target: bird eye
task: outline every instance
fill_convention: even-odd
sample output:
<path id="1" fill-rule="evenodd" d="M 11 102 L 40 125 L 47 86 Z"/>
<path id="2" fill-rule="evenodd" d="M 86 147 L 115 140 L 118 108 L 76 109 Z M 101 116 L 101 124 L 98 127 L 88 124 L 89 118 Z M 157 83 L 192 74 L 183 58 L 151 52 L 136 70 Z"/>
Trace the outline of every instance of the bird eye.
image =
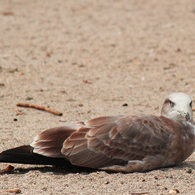
<path id="1" fill-rule="evenodd" d="M 165 104 L 168 104 L 172 107 L 174 107 L 175 103 L 168 99 L 166 99 L 165 102 Z"/>
<path id="2" fill-rule="evenodd" d="M 171 107 L 174 107 L 175 103 L 169 100 L 169 103 Z"/>
<path id="3" fill-rule="evenodd" d="M 191 108 L 192 106 L 192 100 L 189 105 L 190 105 Z"/>

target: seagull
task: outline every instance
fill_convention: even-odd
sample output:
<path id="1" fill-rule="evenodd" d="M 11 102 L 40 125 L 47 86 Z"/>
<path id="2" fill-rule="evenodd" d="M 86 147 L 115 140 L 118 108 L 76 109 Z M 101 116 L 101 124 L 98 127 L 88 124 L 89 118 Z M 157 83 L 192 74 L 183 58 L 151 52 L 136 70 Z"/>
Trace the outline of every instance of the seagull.
<path id="1" fill-rule="evenodd" d="M 0 162 L 18 163 L 27 164 L 56 165 L 66 165 L 67 162 L 77 166 L 109 171 L 129 173 L 132 172 L 144 172 L 164 167 L 175 165 L 184 161 L 195 151 L 195 124 L 193 120 L 192 105 L 192 98 L 182 92 L 170 94 L 164 101 L 160 116 L 146 115 L 126 116 L 122 115 L 112 116 L 103 116 L 84 121 L 77 122 L 61 127 L 52 128 L 44 131 L 36 136 L 30 145 L 25 145 L 4 151 L 0 155 Z"/>

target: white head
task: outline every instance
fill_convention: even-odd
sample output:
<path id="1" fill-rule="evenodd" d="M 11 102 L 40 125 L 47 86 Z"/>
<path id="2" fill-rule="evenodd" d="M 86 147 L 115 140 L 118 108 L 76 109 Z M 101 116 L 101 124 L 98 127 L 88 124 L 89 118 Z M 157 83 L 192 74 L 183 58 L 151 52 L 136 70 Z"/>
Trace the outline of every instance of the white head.
<path id="1" fill-rule="evenodd" d="M 179 122 L 184 121 L 188 121 L 193 123 L 192 103 L 192 101 L 191 97 L 184 93 L 178 92 L 180 93 L 174 93 L 170 95 L 169 95 L 167 99 L 165 99 L 161 112 L 161 115 L 171 119 Z"/>

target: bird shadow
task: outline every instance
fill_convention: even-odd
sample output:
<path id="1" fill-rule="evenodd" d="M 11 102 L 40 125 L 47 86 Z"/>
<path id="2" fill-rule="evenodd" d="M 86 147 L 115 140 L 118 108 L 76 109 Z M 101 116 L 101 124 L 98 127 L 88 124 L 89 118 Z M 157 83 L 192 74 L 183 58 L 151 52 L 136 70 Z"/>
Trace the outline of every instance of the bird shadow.
<path id="1" fill-rule="evenodd" d="M 6 172 L 6 174 L 25 174 L 31 171 L 39 171 L 42 173 L 47 173 L 51 172 L 56 175 L 60 175 L 75 174 L 79 173 L 80 174 L 84 175 L 88 175 L 94 172 L 101 171 L 101 170 L 84 167 L 81 167 L 73 165 L 69 163 L 70 164 L 66 164 L 66 166 L 34 166 L 26 168 L 16 168 L 9 172 Z M 195 170 L 195 161 L 186 161 L 188 162 L 184 162 L 177 165 L 161 168 L 158 170 L 164 171 L 166 171 L 165 172 L 173 169 L 178 170 L 183 169 L 187 169 L 186 171 L 190 173 L 190 171 Z M 104 171 L 107 172 L 109 174 L 114 174 L 117 172 L 111 171 Z M 123 174 L 127 174 L 129 173 L 125 173 Z M 146 171 L 149 172 L 151 171 Z"/>
<path id="2" fill-rule="evenodd" d="M 195 170 L 195 161 L 186 161 L 188 162 L 183 162 L 176 165 L 174 165 L 166 167 L 161 168 L 162 171 L 168 171 L 173 169 L 176 170 L 180 170 L 185 169 L 187 173 L 188 171 L 190 174 L 192 170 Z"/>
<path id="3" fill-rule="evenodd" d="M 66 175 L 72 173 L 70 174 L 75 174 L 79 173 L 85 175 L 87 175 L 94 172 L 98 171 L 97 169 L 93 169 L 84 167 L 80 167 L 76 166 L 69 164 L 71 165 L 61 166 L 38 166 L 34 166 L 26 168 L 17 168 L 8 173 L 9 174 L 25 174 L 31 171 L 40 171 L 42 173 L 47 173 L 51 172 L 56 175 Z"/>

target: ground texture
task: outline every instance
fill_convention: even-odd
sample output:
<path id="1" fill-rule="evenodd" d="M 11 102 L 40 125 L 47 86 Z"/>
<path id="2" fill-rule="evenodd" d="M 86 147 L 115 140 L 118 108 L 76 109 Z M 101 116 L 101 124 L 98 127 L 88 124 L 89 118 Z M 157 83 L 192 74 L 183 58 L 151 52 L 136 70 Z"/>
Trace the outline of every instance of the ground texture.
<path id="1" fill-rule="evenodd" d="M 0 1 L 0 133 L 0 151 L 21 145 L 31 143 L 36 134 L 50 127 L 62 126 L 67 122 L 88 119 L 102 115 L 113 115 L 124 114 L 128 115 L 141 114 L 152 114 L 159 115 L 164 98 L 171 93 L 180 91 L 189 94 L 195 101 L 195 5 L 193 0 L 166 0 L 162 1 L 154 0 L 149 1 L 143 0 L 103 0 L 95 1 L 85 0 L 81 1 L 71 0 L 49 0 L 45 1 L 37 0 L 11 0 L 7 1 Z M 171 189 L 178 189 L 181 194 L 195 195 L 195 153 L 183 163 L 175 167 L 165 168 L 144 173 L 134 173 L 128 174 L 116 173 L 112 174 L 102 171 L 92 171 L 73 168 L 69 169 L 58 169 L 50 167 L 13 164 L 15 171 L 11 174 L 0 175 L 0 190 L 19 188 L 22 194 L 133 194 L 168 194 Z M 15 105 L 20 102 L 32 103 L 52 108 L 64 113 L 61 117 L 44 112 L 26 108 L 20 108 Z M 0 170 L 4 169 L 8 164 L 1 163 Z"/>

